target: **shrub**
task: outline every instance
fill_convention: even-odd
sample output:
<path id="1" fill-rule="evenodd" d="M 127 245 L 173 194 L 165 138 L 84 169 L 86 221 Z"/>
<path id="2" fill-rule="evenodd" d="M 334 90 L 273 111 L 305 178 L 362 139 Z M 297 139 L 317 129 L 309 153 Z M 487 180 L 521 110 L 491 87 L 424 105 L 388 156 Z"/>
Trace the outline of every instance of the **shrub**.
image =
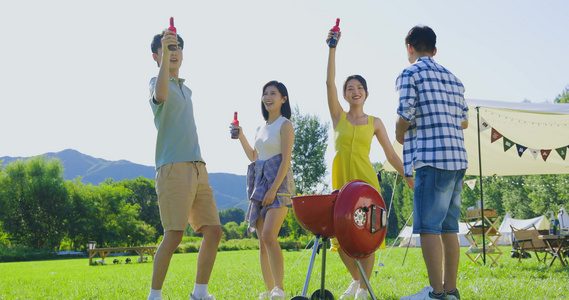
<path id="1" fill-rule="evenodd" d="M 0 246 L 0 262 L 30 261 L 39 260 L 52 259 L 57 257 L 56 253 L 48 249 L 42 249 L 38 250 L 27 246 L 21 245 L 12 245 L 10 246 Z"/>
<path id="2" fill-rule="evenodd" d="M 224 241 L 221 242 L 218 248 L 221 251 L 248 250 L 254 250 L 259 249 L 258 244 L 258 240 L 256 239 L 249 238 L 245 239 L 240 239 Z"/>
<path id="3" fill-rule="evenodd" d="M 195 242 L 191 243 L 185 243 L 181 244 L 176 248 L 175 253 L 194 253 L 199 251 L 199 248 L 201 244 L 201 242 Z"/>
<path id="4" fill-rule="evenodd" d="M 184 236 L 181 243 L 190 243 L 201 242 L 203 238 L 202 237 L 190 236 Z"/>

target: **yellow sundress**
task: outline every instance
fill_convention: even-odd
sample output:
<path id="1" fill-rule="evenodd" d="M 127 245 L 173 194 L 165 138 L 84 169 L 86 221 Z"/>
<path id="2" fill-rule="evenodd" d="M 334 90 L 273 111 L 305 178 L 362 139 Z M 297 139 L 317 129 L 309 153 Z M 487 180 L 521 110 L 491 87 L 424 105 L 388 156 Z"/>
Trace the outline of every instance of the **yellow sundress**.
<path id="1" fill-rule="evenodd" d="M 340 189 L 348 182 L 355 179 L 360 179 L 365 181 L 376 189 L 381 194 L 381 190 L 377 176 L 369 157 L 372 140 L 374 136 L 374 129 L 373 124 L 374 120 L 374 116 L 368 116 L 367 124 L 355 126 L 350 123 L 346 118 L 346 112 L 343 112 L 340 120 L 335 129 L 334 135 L 335 155 L 332 168 L 332 183 L 333 189 Z M 335 238 L 331 240 L 332 245 L 331 250 L 336 252 L 339 246 Z M 380 247 L 380 249 L 385 249 L 385 239 Z"/>

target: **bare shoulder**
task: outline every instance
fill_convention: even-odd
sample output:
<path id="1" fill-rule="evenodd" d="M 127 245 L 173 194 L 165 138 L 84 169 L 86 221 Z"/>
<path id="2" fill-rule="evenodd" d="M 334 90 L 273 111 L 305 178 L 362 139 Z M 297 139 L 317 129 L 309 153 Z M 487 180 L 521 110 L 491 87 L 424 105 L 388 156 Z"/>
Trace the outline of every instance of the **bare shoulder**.
<path id="1" fill-rule="evenodd" d="M 281 128 L 281 132 L 286 131 L 294 131 L 292 122 L 288 119 L 287 119 L 282 123 Z"/>
<path id="2" fill-rule="evenodd" d="M 378 117 L 372 116 L 373 118 L 373 126 L 375 130 L 376 130 L 380 129 L 385 128 L 383 123 L 381 119 Z"/>

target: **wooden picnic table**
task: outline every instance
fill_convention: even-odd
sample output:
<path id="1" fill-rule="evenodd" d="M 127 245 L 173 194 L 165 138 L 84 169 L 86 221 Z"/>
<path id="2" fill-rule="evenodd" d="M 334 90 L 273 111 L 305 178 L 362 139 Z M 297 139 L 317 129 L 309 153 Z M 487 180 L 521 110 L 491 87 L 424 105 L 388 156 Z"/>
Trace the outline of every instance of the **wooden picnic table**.
<path id="1" fill-rule="evenodd" d="M 549 266 L 552 266 L 555 260 L 558 259 L 563 266 L 567 266 L 565 261 L 566 257 L 564 257 L 564 251 L 569 248 L 569 235 L 539 235 L 538 238 L 544 240 L 550 250 L 553 257 L 550 262 Z"/>
<path id="2" fill-rule="evenodd" d="M 152 256 L 152 260 L 154 257 L 155 251 L 157 247 L 155 246 L 142 246 L 138 247 L 125 247 L 103 248 L 98 248 L 88 249 L 89 257 L 89 265 L 91 265 L 93 257 L 98 253 L 103 261 L 111 252 L 136 251 L 141 257 L 140 261 L 142 261 L 145 253 L 147 253 Z"/>

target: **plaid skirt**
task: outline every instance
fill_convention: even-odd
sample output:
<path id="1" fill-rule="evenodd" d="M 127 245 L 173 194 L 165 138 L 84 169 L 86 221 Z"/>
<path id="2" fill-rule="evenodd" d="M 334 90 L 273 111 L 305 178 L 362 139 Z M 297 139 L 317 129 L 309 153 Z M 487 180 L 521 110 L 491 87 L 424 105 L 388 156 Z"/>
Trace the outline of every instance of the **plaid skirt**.
<path id="1" fill-rule="evenodd" d="M 263 207 L 261 204 L 266 193 L 270 188 L 274 181 L 279 169 L 282 159 L 282 154 L 278 154 L 266 160 L 257 160 L 249 165 L 246 178 L 247 182 L 247 196 L 250 201 L 246 217 L 246 221 L 249 223 L 248 230 L 250 234 L 256 230 L 256 222 L 260 215 L 264 219 L 269 208 L 277 208 L 286 206 L 290 206 L 292 202 L 290 197 L 277 195 L 274 201 L 271 205 Z M 286 176 L 278 189 L 276 193 L 288 194 L 295 195 L 295 188 L 292 170 L 289 166 Z"/>

